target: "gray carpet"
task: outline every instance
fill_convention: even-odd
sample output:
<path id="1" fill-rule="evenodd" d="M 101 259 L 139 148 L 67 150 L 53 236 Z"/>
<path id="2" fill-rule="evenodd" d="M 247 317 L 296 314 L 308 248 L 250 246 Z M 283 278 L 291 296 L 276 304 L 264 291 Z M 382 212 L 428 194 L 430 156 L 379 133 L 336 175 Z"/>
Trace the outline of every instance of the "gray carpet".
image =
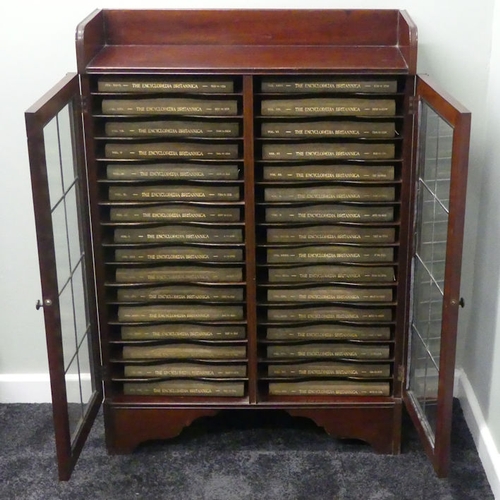
<path id="1" fill-rule="evenodd" d="M 198 421 L 173 441 L 144 445 L 132 454 L 123 456 L 108 456 L 105 448 L 102 415 L 98 418 L 70 481 L 65 483 L 58 482 L 57 477 L 50 405 L 30 404 L 0 405 L 0 500 L 94 500 L 98 499 L 115 500 L 364 500 L 487 500 L 493 497 L 459 406 L 455 400 L 453 427 L 451 473 L 446 480 L 437 479 L 410 423 L 405 419 L 402 454 L 398 456 L 377 456 L 367 444 L 351 441 L 342 441 L 331 438 L 309 421 L 291 418 L 282 413 L 236 412 Z"/>

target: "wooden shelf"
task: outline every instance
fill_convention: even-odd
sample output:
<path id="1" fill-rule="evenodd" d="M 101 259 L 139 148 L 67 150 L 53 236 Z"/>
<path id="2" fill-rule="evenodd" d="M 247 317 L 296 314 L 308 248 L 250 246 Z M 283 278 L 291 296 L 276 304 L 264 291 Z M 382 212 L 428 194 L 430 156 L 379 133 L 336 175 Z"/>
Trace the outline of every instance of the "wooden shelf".
<path id="1" fill-rule="evenodd" d="M 190 45 L 169 46 L 157 45 L 131 45 L 129 46 L 106 46 L 95 56 L 86 68 L 87 73 L 101 72 L 121 72 L 125 70 L 133 72 L 183 72 L 189 70 L 199 73 L 209 73 L 215 71 L 219 73 L 237 73 L 251 71 L 255 74 L 268 72 L 277 73 L 287 73 L 291 71 L 306 72 L 331 72 L 333 67 L 336 72 L 354 73 L 359 72 L 408 74 L 409 68 L 399 48 L 395 47 L 372 46 L 368 47 L 360 46 L 335 47 L 331 46 L 270 46 Z"/>

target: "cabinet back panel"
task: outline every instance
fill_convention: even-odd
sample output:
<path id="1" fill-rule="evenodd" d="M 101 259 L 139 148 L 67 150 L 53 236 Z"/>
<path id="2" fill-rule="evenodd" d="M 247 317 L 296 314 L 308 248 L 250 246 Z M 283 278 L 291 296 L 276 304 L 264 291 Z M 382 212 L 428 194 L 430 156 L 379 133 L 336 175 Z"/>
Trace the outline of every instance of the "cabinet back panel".
<path id="1" fill-rule="evenodd" d="M 251 45 L 395 45 L 397 41 L 398 10 L 336 10 L 318 11 L 302 10 L 298 11 L 282 10 L 214 10 L 187 11 L 181 10 L 142 11 L 126 10 L 105 10 L 105 28 L 107 35 L 107 44 L 162 45 L 188 44 Z"/>

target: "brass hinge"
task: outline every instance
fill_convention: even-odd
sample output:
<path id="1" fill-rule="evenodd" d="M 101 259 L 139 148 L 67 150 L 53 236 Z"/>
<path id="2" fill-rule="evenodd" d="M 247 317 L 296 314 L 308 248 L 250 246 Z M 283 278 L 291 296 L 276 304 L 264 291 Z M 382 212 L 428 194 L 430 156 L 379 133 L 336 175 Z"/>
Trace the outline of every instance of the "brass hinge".
<path id="1" fill-rule="evenodd" d="M 417 114 L 416 113 L 418 101 L 418 100 L 417 96 L 410 96 L 409 98 L 408 109 L 408 113 L 411 115 Z"/>
<path id="2" fill-rule="evenodd" d="M 88 110 L 88 98 L 85 96 L 81 95 L 80 98 L 80 103 L 81 113 L 86 113 Z"/>
<path id="3" fill-rule="evenodd" d="M 398 368 L 398 372 L 397 379 L 399 382 L 404 382 L 405 376 L 405 367 L 402 365 L 401 364 Z"/>

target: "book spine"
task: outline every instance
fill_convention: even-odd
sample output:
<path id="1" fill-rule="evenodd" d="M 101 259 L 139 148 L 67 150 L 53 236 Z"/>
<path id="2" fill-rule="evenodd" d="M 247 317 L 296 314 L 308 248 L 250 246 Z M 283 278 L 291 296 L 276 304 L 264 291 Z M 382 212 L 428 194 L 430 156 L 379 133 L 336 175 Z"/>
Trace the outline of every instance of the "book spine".
<path id="1" fill-rule="evenodd" d="M 163 363 L 165 364 L 143 365 L 134 364 L 124 366 L 124 373 L 125 377 L 219 377 L 223 378 L 230 377 L 246 377 L 246 365 L 232 364 L 228 365 L 210 364 L 182 363 Z"/>
<path id="2" fill-rule="evenodd" d="M 164 226 L 160 227 L 150 227 L 137 229 L 127 228 L 117 228 L 114 232 L 114 241 L 117 243 L 136 243 L 159 242 L 191 242 L 214 243 L 241 243 L 243 240 L 243 234 L 242 229 L 216 228 L 185 226 Z"/>
<path id="3" fill-rule="evenodd" d="M 246 350 L 245 346 L 203 346 L 192 344 L 171 344 L 163 346 L 123 346 L 123 359 L 159 359 L 163 358 L 176 359 L 192 359 L 196 358 L 201 359 L 243 359 L 246 355 Z"/>
<path id="4" fill-rule="evenodd" d="M 124 283 L 159 282 L 157 281 L 172 282 L 200 281 L 209 282 L 241 282 L 243 278 L 242 267 L 212 267 L 190 266 L 166 266 L 162 267 L 116 268 L 116 282 Z"/>
<path id="5" fill-rule="evenodd" d="M 320 246 L 308 246 L 296 248 L 292 247 L 288 248 L 271 248 L 267 250 L 267 261 L 270 263 L 300 263 L 304 262 L 317 263 L 342 262 L 392 262 L 394 259 L 394 249 L 389 247 L 346 247 L 335 245 L 327 246 L 324 245 Z M 286 273 L 285 268 L 281 272 Z"/>
<path id="6" fill-rule="evenodd" d="M 319 265 L 317 266 L 306 266 L 279 268 L 270 268 L 268 272 L 268 278 L 270 283 L 285 282 L 297 282 L 312 281 L 316 282 L 333 281 L 377 282 L 393 282 L 395 277 L 393 267 L 378 267 L 342 266 L 337 266 Z"/>
<path id="7" fill-rule="evenodd" d="M 142 222 L 164 220 L 171 221 L 175 220 L 192 221 L 223 222 L 236 222 L 240 220 L 240 211 L 238 208 L 218 207 L 204 207 L 184 205 L 172 206 L 151 207 L 149 206 L 129 208 L 111 208 L 110 213 L 110 220 L 113 222 Z"/>
<path id="8" fill-rule="evenodd" d="M 282 364 L 268 365 L 268 375 L 271 377 L 302 377 L 306 376 L 323 377 L 337 376 L 374 377 L 390 377 L 390 364 L 384 364 L 347 363 L 337 362 L 312 362 L 310 363 Z"/>
<path id="9" fill-rule="evenodd" d="M 212 306 L 208 307 L 188 305 L 167 305 L 162 306 L 118 306 L 118 320 L 121 322 L 131 323 L 157 321 L 236 321 L 244 319 L 243 307 L 239 306 Z"/>
<path id="10" fill-rule="evenodd" d="M 105 133 L 107 136 L 120 137 L 170 137 L 174 136 L 193 137 L 238 137 L 240 134 L 238 122 L 174 121 L 162 121 L 141 121 L 137 122 L 129 121 L 110 121 L 105 123 Z"/>
<path id="11" fill-rule="evenodd" d="M 358 121 L 360 122 L 331 121 L 317 122 L 267 122 L 262 124 L 261 131 L 262 137 L 269 138 L 309 138 L 313 137 L 330 138 L 379 138 L 386 139 L 395 137 L 395 124 L 388 122 L 370 122 Z"/>
<path id="12" fill-rule="evenodd" d="M 193 179 L 200 180 L 236 180 L 239 176 L 239 169 L 237 165 L 209 165 L 205 164 L 201 165 L 158 163 L 152 164 L 117 165 L 111 164 L 106 167 L 107 178 L 113 180 L 189 180 Z"/>
<path id="13" fill-rule="evenodd" d="M 364 326 L 360 327 L 356 326 L 328 324 L 317 324 L 315 325 L 306 325 L 298 327 L 291 326 L 277 327 L 268 327 L 267 330 L 266 338 L 270 340 L 389 340 L 391 335 L 389 327 L 379 326 Z"/>
<path id="14" fill-rule="evenodd" d="M 238 114 L 238 104 L 236 99 L 196 99 L 171 97 L 173 98 L 163 98 L 115 99 L 102 99 L 102 113 L 110 115 L 177 115 L 195 115 L 218 116 L 234 116 Z"/>
<path id="15" fill-rule="evenodd" d="M 265 213 L 266 222 L 326 222 L 330 221 L 349 222 L 390 222 L 394 220 L 394 209 L 391 207 L 353 207 L 341 205 L 306 205 L 308 206 L 286 207 L 274 207 L 266 208 Z"/>
<path id="16" fill-rule="evenodd" d="M 108 195 L 110 201 L 149 201 L 153 200 L 184 201 L 239 201 L 240 197 L 240 190 L 238 186 L 217 186 L 211 187 L 186 185 L 184 186 L 110 186 Z"/>
<path id="17" fill-rule="evenodd" d="M 215 397 L 243 397 L 245 387 L 243 382 L 217 382 L 211 383 L 204 381 L 173 380 L 171 381 L 136 383 L 124 383 L 123 390 L 125 395 L 144 396 L 158 395 L 165 396 L 191 396 L 198 397 L 202 396 Z M 194 384 L 187 382 L 195 382 Z"/>
<path id="18" fill-rule="evenodd" d="M 360 243 L 369 243 L 373 244 L 394 242 L 396 233 L 394 228 L 366 228 L 335 226 L 308 226 L 310 227 L 290 228 L 267 228 L 267 241 L 270 243 L 289 243 L 312 242 L 327 243 L 325 242 Z"/>
<path id="19" fill-rule="evenodd" d="M 315 187 L 304 187 L 294 188 L 290 187 L 282 188 L 264 188 L 264 197 L 265 201 L 286 202 L 313 201 L 395 201 L 395 187 L 362 187 L 340 186 Z M 365 213 L 373 209 L 371 207 L 364 209 Z M 329 210 L 331 211 L 331 207 L 326 207 L 325 212 Z"/>
<path id="20" fill-rule="evenodd" d="M 325 98 L 283 99 L 263 99 L 261 107 L 261 113 L 265 116 L 394 116 L 396 112 L 395 100 L 391 99 L 334 98 Z"/>
<path id="21" fill-rule="evenodd" d="M 394 166 L 380 166 L 376 165 L 372 166 L 352 165 L 300 165 L 298 166 L 291 165 L 287 166 L 264 166 L 263 171 L 263 180 L 287 180 L 310 181 L 327 181 L 364 180 L 368 181 L 375 180 L 385 180 L 389 181 L 394 179 Z"/>
<path id="22" fill-rule="evenodd" d="M 328 92 L 345 92 L 349 93 L 354 92 L 387 93 L 392 93 L 397 92 L 397 80 L 382 80 L 332 79 L 318 78 L 295 80 L 291 80 L 287 78 L 276 78 L 270 77 L 262 79 L 261 88 L 262 92 L 275 93 L 299 93 Z"/>
<path id="23" fill-rule="evenodd" d="M 366 382 L 326 381 L 321 382 L 273 382 L 269 384 L 269 395 L 281 395 L 300 396 L 315 395 L 344 396 L 390 396 L 390 385 L 387 381 L 382 383 Z"/>
<path id="24" fill-rule="evenodd" d="M 115 261 L 126 262 L 195 262 L 201 261 L 208 262 L 212 261 L 227 262 L 243 261 L 243 249 L 198 247 L 194 246 L 175 246 L 171 247 L 149 248 L 139 249 L 133 248 L 115 249 Z"/>
<path id="25" fill-rule="evenodd" d="M 137 79 L 113 77 L 100 77 L 98 80 L 98 91 L 103 92 L 138 93 L 156 93 L 160 92 L 169 93 L 177 93 L 181 92 L 192 93 L 230 93 L 234 92 L 234 83 L 232 79 L 205 80 L 201 79 L 189 79 L 181 80 L 164 77 L 156 79 Z"/>
<path id="26" fill-rule="evenodd" d="M 314 307 L 300 308 L 296 307 L 291 309 L 287 308 L 277 308 L 273 307 L 268 309 L 267 313 L 269 321 L 285 322 L 292 321 L 321 321 L 326 320 L 345 321 L 387 322 L 392 320 L 392 311 L 388 308 L 364 308 L 330 307 Z"/>
<path id="27" fill-rule="evenodd" d="M 390 352 L 388 346 L 380 346 L 360 345 L 356 346 L 350 345 L 326 344 L 321 344 L 283 345 L 276 345 L 268 346 L 267 351 L 268 358 L 337 358 L 360 359 L 379 359 L 384 360 L 389 358 Z"/>
<path id="28" fill-rule="evenodd" d="M 125 288 L 119 288 L 117 291 L 117 301 L 132 301 L 169 300 L 180 300 L 187 301 L 191 300 L 198 301 L 202 300 L 215 301 L 243 301 L 243 289 L 231 287 L 218 287 L 188 286 L 181 286 Z"/>
<path id="29" fill-rule="evenodd" d="M 368 288 L 331 286 L 329 287 L 315 287 L 295 289 L 271 289 L 267 291 L 268 300 L 275 302 L 290 302 L 313 301 L 341 301 L 364 302 L 390 302 L 393 298 L 393 293 L 391 288 Z"/>
<path id="30" fill-rule="evenodd" d="M 203 340 L 239 340 L 244 339 L 246 335 L 246 331 L 244 326 L 232 325 L 223 325 L 225 326 L 211 325 L 183 324 L 175 323 L 171 324 L 147 325 L 121 326 L 121 339 L 126 340 L 159 339 L 171 339 L 180 340 L 184 339 Z"/>
<path id="31" fill-rule="evenodd" d="M 366 160 L 377 159 L 393 159 L 395 156 L 395 145 L 392 143 L 335 143 L 266 143 L 262 145 L 262 159 L 267 160 L 300 160 L 323 159 L 361 159 Z"/>
<path id="32" fill-rule="evenodd" d="M 144 159 L 173 158 L 196 159 L 237 159 L 239 156 L 238 144 L 224 142 L 207 144 L 199 142 L 165 142 L 156 143 L 106 143 L 104 149 L 105 157 L 109 159 Z"/>

